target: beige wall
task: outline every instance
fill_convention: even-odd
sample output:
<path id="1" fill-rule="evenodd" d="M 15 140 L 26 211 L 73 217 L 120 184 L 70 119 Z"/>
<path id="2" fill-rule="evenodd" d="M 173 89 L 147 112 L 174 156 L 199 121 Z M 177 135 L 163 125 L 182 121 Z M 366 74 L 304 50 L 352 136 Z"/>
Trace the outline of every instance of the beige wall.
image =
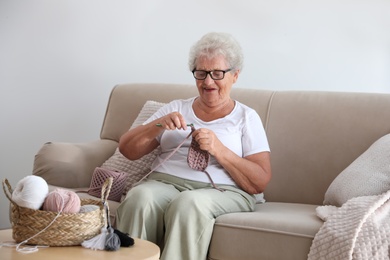
<path id="1" fill-rule="evenodd" d="M 14 186 L 24 176 L 31 173 L 34 154 L 44 142 L 51 141 L 83 142 L 97 139 L 110 90 L 116 83 L 135 82 L 156 82 L 193 83 L 193 79 L 187 68 L 187 56 L 190 45 L 207 31 L 225 31 L 234 34 L 243 46 L 246 59 L 237 87 L 262 88 L 278 90 L 295 89 L 374 92 L 390 92 L 390 14 L 390 1 L 386 0 L 277 0 L 273 1 L 257 0 L 236 1 L 232 0 L 210 0 L 184 1 L 180 0 L 148 1 L 116 0 L 112 1 L 94 0 L 36 0 L 32 1 L 14 0 L 0 0 L 0 134 L 0 178 L 8 178 Z M 0 229 L 9 227 L 8 214 L 8 203 L 5 196 L 0 196 Z"/>

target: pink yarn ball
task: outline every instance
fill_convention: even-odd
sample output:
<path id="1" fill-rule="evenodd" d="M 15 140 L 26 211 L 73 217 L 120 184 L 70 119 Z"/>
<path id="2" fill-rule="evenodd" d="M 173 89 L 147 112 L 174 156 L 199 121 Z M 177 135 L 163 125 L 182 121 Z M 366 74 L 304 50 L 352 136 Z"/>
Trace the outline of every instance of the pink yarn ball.
<path id="1" fill-rule="evenodd" d="M 67 190 L 57 188 L 48 194 L 44 202 L 43 206 L 43 210 L 57 212 L 61 211 L 61 208 L 63 213 L 78 213 L 80 210 L 81 205 L 81 201 L 79 197 L 75 192 Z"/>

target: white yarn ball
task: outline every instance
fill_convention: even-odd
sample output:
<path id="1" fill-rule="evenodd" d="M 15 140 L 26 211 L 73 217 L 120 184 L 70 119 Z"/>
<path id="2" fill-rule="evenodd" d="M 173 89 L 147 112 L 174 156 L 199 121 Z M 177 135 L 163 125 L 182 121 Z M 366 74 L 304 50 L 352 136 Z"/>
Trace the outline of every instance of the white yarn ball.
<path id="1" fill-rule="evenodd" d="M 19 206 L 28 208 L 36 210 L 41 208 L 47 195 L 48 195 L 49 189 L 47 182 L 41 177 L 33 175 L 29 175 L 20 180 L 17 184 L 12 194 L 12 200 Z"/>

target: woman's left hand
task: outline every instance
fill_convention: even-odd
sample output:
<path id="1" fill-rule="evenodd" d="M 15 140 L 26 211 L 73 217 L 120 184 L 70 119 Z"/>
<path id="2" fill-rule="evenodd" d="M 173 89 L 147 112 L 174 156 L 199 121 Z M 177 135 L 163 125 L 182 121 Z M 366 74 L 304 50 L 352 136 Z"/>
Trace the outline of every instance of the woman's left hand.
<path id="1" fill-rule="evenodd" d="M 262 152 L 250 155 L 244 158 L 240 157 L 225 146 L 218 138 L 214 132 L 209 129 L 203 128 L 195 130 L 192 136 L 199 145 L 200 149 L 207 151 L 212 155 L 229 174 L 238 186 L 250 194 L 255 194 L 263 192 L 271 177 L 271 173 L 270 156 L 269 152 Z"/>
<path id="2" fill-rule="evenodd" d="M 224 146 L 215 134 L 214 132 L 209 129 L 205 128 L 199 128 L 192 135 L 195 140 L 199 145 L 200 149 L 201 149 L 208 152 L 212 155 L 215 156 L 218 152 L 222 150 Z"/>

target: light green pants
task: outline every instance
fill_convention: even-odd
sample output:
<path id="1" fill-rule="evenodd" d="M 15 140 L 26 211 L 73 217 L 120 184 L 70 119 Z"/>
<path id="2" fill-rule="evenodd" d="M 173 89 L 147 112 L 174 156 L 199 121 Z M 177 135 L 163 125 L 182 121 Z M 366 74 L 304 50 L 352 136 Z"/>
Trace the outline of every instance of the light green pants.
<path id="1" fill-rule="evenodd" d="M 219 186 L 227 191 L 221 192 L 212 188 L 210 184 L 191 181 L 160 173 L 152 173 L 148 180 L 131 189 L 117 211 L 117 229 L 134 237 L 151 241 L 159 245 L 161 249 L 161 260 L 199 260 L 206 259 L 216 217 L 223 214 L 235 212 L 253 211 L 255 203 L 254 197 L 235 187 L 229 186 Z"/>

